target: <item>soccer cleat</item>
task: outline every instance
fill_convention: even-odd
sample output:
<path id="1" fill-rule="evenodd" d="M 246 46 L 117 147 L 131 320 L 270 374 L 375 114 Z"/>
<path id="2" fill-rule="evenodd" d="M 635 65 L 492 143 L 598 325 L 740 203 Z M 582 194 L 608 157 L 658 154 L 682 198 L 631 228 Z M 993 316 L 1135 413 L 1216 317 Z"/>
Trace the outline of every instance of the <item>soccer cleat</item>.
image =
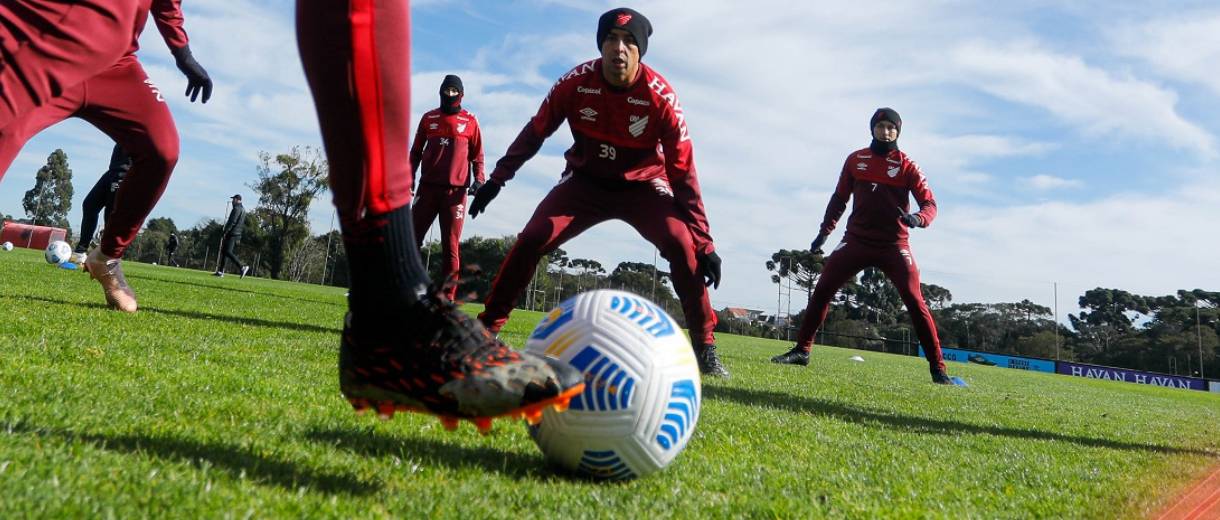
<path id="1" fill-rule="evenodd" d="M 958 377 L 948 376 L 944 371 L 938 370 L 932 370 L 931 372 L 932 382 L 936 384 L 955 386 L 967 386 L 965 381 Z"/>
<path id="2" fill-rule="evenodd" d="M 80 265 L 80 264 L 84 264 L 87 258 L 86 252 L 73 252 L 69 258 L 69 262 Z"/>
<path id="3" fill-rule="evenodd" d="M 694 349 L 700 373 L 705 376 L 726 378 L 730 377 L 730 373 L 720 360 L 716 352 L 716 347 L 714 344 L 698 345 Z"/>
<path id="4" fill-rule="evenodd" d="M 213 273 L 213 276 L 218 277 L 224 277 L 224 272 L 222 271 L 217 271 Z"/>
<path id="5" fill-rule="evenodd" d="M 803 366 L 807 366 L 809 363 L 809 353 L 803 350 L 798 346 L 794 346 L 793 348 L 783 354 L 778 355 L 771 357 L 771 362 L 779 364 L 789 364 Z"/>
<path id="6" fill-rule="evenodd" d="M 244 279 L 249 271 L 250 270 L 250 266 L 242 266 L 240 271 L 240 275 L 239 279 Z"/>
<path id="7" fill-rule="evenodd" d="M 123 274 L 120 260 L 107 257 L 100 252 L 100 248 L 94 248 L 87 257 L 84 263 L 85 270 L 89 272 L 90 276 L 101 284 L 107 302 L 110 307 L 124 312 L 133 313 L 137 311 L 137 303 L 134 292 L 127 283 Z"/>
<path id="8" fill-rule="evenodd" d="M 583 373 L 565 363 L 529 353 L 514 350 L 490 335 L 478 322 L 462 312 L 439 291 L 434 291 L 415 306 L 404 328 L 373 334 L 358 333 L 353 323 L 361 323 L 349 312 L 341 340 L 339 363 L 340 389 L 357 411 L 373 408 L 387 418 L 396 411 L 425 413 L 438 416 L 447 431 L 456 428 L 459 420 L 471 421 L 483 434 L 490 430 L 492 418 L 504 417 L 539 420 L 545 407 L 566 408 L 572 398 L 584 390 Z"/>

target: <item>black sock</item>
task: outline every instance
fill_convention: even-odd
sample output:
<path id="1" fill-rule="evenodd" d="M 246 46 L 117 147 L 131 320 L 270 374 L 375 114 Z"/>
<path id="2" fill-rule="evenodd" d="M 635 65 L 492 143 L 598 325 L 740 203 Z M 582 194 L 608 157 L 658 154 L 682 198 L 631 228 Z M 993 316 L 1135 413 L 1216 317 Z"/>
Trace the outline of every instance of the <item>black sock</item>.
<path id="1" fill-rule="evenodd" d="M 343 236 L 349 264 L 351 285 L 349 304 L 354 319 L 361 323 L 382 323 L 400 326 L 402 317 L 422 296 L 429 280 L 414 236 L 410 203 L 388 213 L 365 218 L 353 229 L 343 229 Z"/>

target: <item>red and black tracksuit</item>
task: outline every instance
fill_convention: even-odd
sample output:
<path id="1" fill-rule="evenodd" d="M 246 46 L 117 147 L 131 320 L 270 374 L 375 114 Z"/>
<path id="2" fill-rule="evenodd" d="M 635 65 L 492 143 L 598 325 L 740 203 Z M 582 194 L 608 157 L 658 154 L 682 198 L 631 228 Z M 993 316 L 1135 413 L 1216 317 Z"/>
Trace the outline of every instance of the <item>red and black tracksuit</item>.
<path id="1" fill-rule="evenodd" d="M 8 59 L 0 60 L 0 159 L 0 172 L 5 172 L 27 141 L 42 130 L 69 117 L 79 117 L 94 125 L 130 154 L 133 164 L 119 191 L 100 244 L 103 255 L 120 259 L 164 191 L 179 155 L 179 137 L 168 107 L 158 87 L 152 84 L 137 58 L 138 38 L 150 13 L 169 48 L 178 50 L 188 44 L 179 0 L 151 0 L 95 2 L 54 2 L 46 0 L 15 0 L 0 7 L 0 37 L 7 52 L 11 43 L 17 52 Z M 36 33 L 39 39 L 9 40 L 18 35 L 27 39 Z M 115 54 L 103 63 L 115 48 Z"/>
<path id="2" fill-rule="evenodd" d="M 575 142 L 565 153 L 566 167 L 558 184 L 540 203 L 499 270 L 480 319 L 492 332 L 500 330 L 543 256 L 598 223 L 612 219 L 624 220 L 653 244 L 670 263 L 672 277 L 694 344 L 713 344 L 716 320 L 696 257 L 714 250 L 693 160 L 692 146 L 683 111 L 672 86 L 657 72 L 641 63 L 638 79 L 626 89 L 613 88 L 602 76 L 600 58 L 579 65 L 558 79 L 538 111 L 497 164 L 489 182 L 503 184 L 512 178 L 524 162 L 535 155 L 545 140 L 566 120 Z"/>
<path id="3" fill-rule="evenodd" d="M 916 334 L 922 344 L 931 369 L 943 372 L 945 368 L 935 324 L 921 293 L 919 271 L 908 242 L 908 231 L 900 219 L 909 210 L 909 199 L 913 195 L 920 208 L 917 214 L 926 228 L 937 215 L 937 206 L 927 180 L 916 163 L 898 149 L 883 155 L 866 148 L 850 154 L 843 166 L 836 189 L 827 207 L 819 233 L 829 235 L 844 212 L 849 198 L 853 200 L 852 212 L 848 220 L 845 236 L 828 257 L 810 298 L 797 339 L 797 347 L 806 352 L 810 350 L 815 334 L 824 322 L 834 295 L 846 282 L 867 267 L 877 267 L 894 283 L 911 317 Z"/>
<path id="4" fill-rule="evenodd" d="M 411 171 L 422 170 L 412 209 L 414 232 L 418 244 L 422 244 L 425 235 L 434 220 L 439 219 L 443 260 L 441 278 L 455 278 L 460 270 L 460 239 L 466 212 L 466 196 L 472 181 L 481 184 L 485 181 L 481 131 L 474 115 L 464 109 L 450 115 L 439 109 L 433 109 L 421 118 L 410 153 Z M 456 296 L 457 284 L 451 284 L 446 295 L 452 300 Z"/>

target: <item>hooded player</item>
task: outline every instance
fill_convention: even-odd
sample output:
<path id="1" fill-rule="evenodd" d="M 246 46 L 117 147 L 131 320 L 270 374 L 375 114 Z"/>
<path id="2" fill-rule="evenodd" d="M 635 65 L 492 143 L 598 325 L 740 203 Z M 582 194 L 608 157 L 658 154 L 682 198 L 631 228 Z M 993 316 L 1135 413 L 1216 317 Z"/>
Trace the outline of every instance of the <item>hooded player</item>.
<path id="1" fill-rule="evenodd" d="M 424 114 L 420 121 L 410 154 L 412 175 L 422 167 L 422 177 L 414 185 L 418 186 L 414 201 L 413 214 L 414 231 L 417 242 L 420 246 L 428 229 L 439 216 L 443 261 L 441 272 L 442 279 L 456 279 L 460 269 L 459 247 L 466 209 L 466 195 L 475 193 L 484 181 L 482 138 L 477 118 L 461 106 L 465 91 L 461 79 L 455 75 L 446 75 L 440 87 L 440 107 Z M 457 283 L 447 285 L 446 295 L 451 301 L 456 297 Z"/>
<path id="2" fill-rule="evenodd" d="M 576 142 L 565 152 L 566 166 L 560 181 L 538 206 L 499 270 L 480 318 L 492 332 L 500 331 L 543 256 L 596 224 L 613 219 L 625 221 L 656 247 L 669 263 L 673 282 L 683 309 L 702 374 L 726 378 L 729 374 L 717 356 L 713 331 L 716 321 L 705 284 L 718 286 L 721 277 L 719 257 L 715 251 L 693 161 L 692 145 L 681 105 L 673 89 L 659 73 L 641 62 L 653 27 L 642 14 L 624 7 L 605 12 L 598 21 L 597 42 L 602 57 L 577 66 L 557 80 L 539 109 L 499 161 L 488 182 L 477 193 L 471 207 L 472 218 L 481 213 L 526 161 L 536 154 L 544 142 L 566 120 Z"/>
<path id="3" fill-rule="evenodd" d="M 818 234 L 810 246 L 816 255 L 845 211 L 848 198 L 854 201 L 845 236 L 828 258 L 810 298 L 795 346 L 787 352 L 773 357 L 772 362 L 807 366 L 814 336 L 824 321 L 834 294 L 851 278 L 867 267 L 877 267 L 893 282 L 910 314 L 916 334 L 923 346 L 933 382 L 940 384 L 956 384 L 946 374 L 939 341 L 933 318 L 921 294 L 919 272 L 908 242 L 909 229 L 927 227 L 937 215 L 937 206 L 926 178 L 916 163 L 896 146 L 902 123 L 899 113 L 890 108 L 879 108 L 869 121 L 873 138 L 869 147 L 853 152 L 844 163 L 836 189 L 829 202 Z M 913 213 L 908 212 L 910 196 L 915 198 L 920 211 Z"/>

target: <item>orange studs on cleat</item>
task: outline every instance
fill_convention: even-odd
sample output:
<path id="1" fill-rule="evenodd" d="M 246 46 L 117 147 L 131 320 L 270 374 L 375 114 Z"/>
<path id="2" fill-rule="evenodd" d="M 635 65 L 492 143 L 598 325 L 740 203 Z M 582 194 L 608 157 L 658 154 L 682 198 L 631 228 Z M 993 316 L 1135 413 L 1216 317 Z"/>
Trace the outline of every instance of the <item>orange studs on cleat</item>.
<path id="1" fill-rule="evenodd" d="M 490 432 L 492 423 L 492 419 L 488 418 L 476 418 L 471 421 L 474 423 L 480 434 L 486 435 Z"/>
<path id="2" fill-rule="evenodd" d="M 450 431 L 456 430 L 459 424 L 459 419 L 452 417 L 447 417 L 443 416 L 439 418 L 441 423 L 445 430 Z"/>
<path id="3" fill-rule="evenodd" d="M 525 412 L 525 416 L 526 422 L 530 425 L 535 425 L 539 424 L 542 420 L 543 412 L 541 409 L 536 409 Z"/>
<path id="4" fill-rule="evenodd" d="M 561 413 L 568 410 L 570 405 L 570 398 L 559 401 L 552 405 L 553 409 L 557 412 Z"/>

